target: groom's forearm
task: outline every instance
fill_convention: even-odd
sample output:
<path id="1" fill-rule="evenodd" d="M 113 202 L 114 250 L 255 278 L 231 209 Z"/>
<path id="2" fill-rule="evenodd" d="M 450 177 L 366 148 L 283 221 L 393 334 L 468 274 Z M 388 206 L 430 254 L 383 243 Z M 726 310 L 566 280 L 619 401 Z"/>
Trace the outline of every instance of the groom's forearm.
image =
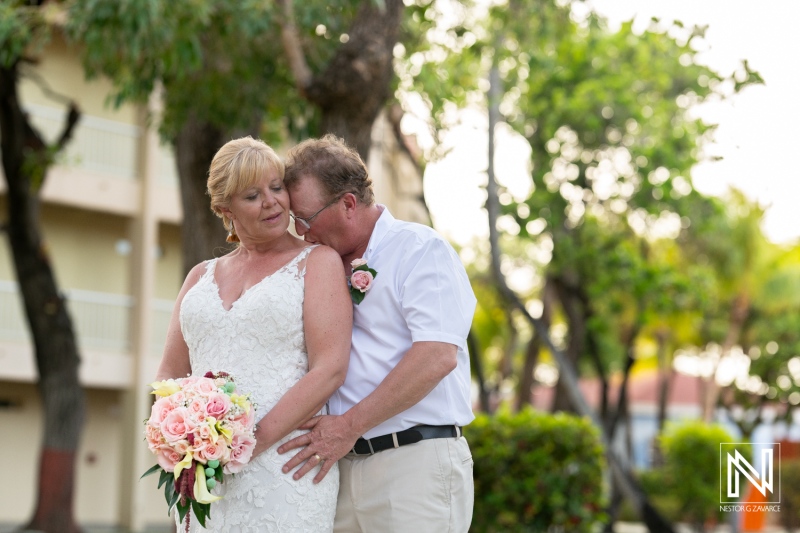
<path id="1" fill-rule="evenodd" d="M 457 346 L 448 343 L 438 342 L 415 342 L 398 364 L 372 393 L 342 415 L 355 432 L 360 436 L 381 423 L 415 405 L 431 392 L 457 365 Z"/>

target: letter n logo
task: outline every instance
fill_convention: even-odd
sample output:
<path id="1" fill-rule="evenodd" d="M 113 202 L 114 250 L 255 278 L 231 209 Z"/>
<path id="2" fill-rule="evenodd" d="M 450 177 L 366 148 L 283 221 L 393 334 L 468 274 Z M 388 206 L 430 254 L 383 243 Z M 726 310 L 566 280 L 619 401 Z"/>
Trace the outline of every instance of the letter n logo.
<path id="1" fill-rule="evenodd" d="M 740 450 L 751 447 L 745 443 L 720 443 L 720 503 L 780 503 L 780 443 L 752 443 L 753 456 L 761 460 L 754 460 L 755 465 L 751 464 L 745 457 L 749 454 Z"/>

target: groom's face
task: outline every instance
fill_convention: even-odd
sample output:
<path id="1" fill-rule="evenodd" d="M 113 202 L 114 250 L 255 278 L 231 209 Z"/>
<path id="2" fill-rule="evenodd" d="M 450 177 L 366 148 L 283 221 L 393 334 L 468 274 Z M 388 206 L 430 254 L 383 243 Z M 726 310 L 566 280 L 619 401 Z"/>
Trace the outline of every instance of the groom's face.
<path id="1" fill-rule="evenodd" d="M 291 209 L 295 216 L 309 221 L 310 229 L 306 229 L 302 223 L 296 221 L 295 225 L 296 233 L 309 243 L 319 243 L 329 246 L 339 252 L 341 245 L 339 234 L 341 211 L 339 202 L 328 199 L 316 178 L 310 177 L 303 177 L 293 185 L 289 191 L 291 203 Z"/>

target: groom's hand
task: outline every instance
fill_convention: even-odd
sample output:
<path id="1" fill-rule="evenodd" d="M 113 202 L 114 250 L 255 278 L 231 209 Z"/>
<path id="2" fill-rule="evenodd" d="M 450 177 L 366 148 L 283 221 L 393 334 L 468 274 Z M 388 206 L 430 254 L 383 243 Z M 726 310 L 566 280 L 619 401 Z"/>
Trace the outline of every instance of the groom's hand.
<path id="1" fill-rule="evenodd" d="M 284 465 L 283 472 L 287 473 L 304 462 L 303 466 L 296 471 L 293 476 L 295 480 L 299 479 L 316 466 L 322 466 L 314 479 L 314 483 L 319 483 L 326 475 L 336 462 L 351 450 L 359 436 L 342 416 L 324 415 L 312 418 L 299 429 L 310 429 L 310 431 L 285 443 L 278 448 L 278 452 L 282 454 L 294 449 L 302 448 L 295 456 Z"/>

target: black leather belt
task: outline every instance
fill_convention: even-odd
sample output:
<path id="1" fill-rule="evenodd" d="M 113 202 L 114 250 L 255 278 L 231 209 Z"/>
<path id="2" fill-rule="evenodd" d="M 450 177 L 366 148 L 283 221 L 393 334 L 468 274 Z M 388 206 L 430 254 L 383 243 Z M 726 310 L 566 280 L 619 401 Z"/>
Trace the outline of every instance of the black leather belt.
<path id="1" fill-rule="evenodd" d="M 369 439 L 359 438 L 356 442 L 350 453 L 357 455 L 372 455 L 381 451 L 392 448 L 396 448 L 428 439 L 437 438 L 457 438 L 461 436 L 461 428 L 455 425 L 443 426 L 420 425 L 398 432 L 380 436 Z"/>

